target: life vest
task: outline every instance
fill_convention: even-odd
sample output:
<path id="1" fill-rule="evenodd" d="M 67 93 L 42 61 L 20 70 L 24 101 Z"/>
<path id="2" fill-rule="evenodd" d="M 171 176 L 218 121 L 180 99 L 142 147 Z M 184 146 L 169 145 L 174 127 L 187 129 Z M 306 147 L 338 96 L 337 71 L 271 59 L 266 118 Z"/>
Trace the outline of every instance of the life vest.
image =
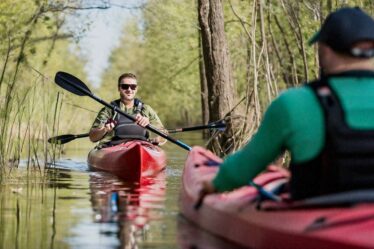
<path id="1" fill-rule="evenodd" d="M 325 120 L 325 144 L 318 156 L 311 160 L 306 162 L 297 164 L 291 163 L 290 167 L 292 175 L 290 183 L 291 195 L 293 199 L 301 199 L 314 196 L 352 190 L 374 188 L 374 129 L 370 130 L 359 130 L 350 128 L 345 121 L 345 113 L 336 94 L 330 86 L 327 78 L 309 84 L 319 101 L 324 112 Z"/>
<path id="2" fill-rule="evenodd" d="M 138 125 L 133 121 L 125 116 L 119 113 L 118 112 L 114 119 L 115 120 L 117 124 L 115 128 L 114 129 L 114 135 L 115 133 L 113 140 L 134 139 L 147 140 L 149 136 L 149 135 L 148 131 L 144 128 Z M 144 108 L 144 104 L 138 99 L 134 99 L 134 102 L 135 114 L 140 113 L 141 113 Z M 116 107 L 120 108 L 120 100 L 116 100 L 112 102 L 111 103 L 111 104 L 116 106 Z"/>

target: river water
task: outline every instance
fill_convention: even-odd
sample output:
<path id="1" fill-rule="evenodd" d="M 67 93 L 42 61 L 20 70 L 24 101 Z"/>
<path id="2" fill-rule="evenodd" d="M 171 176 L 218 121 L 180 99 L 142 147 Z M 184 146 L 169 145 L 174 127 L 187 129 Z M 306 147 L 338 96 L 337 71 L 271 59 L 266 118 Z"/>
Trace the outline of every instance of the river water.
<path id="1" fill-rule="evenodd" d="M 27 170 L 22 167 L 7 172 L 0 187 L 0 249 L 45 249 L 61 248 L 66 249 L 75 248 L 84 249 L 109 248 L 113 249 L 122 248 L 136 249 L 145 248 L 164 249 L 173 248 L 208 248 L 213 249 L 228 248 L 232 249 L 237 247 L 211 235 L 191 224 L 178 214 L 178 197 L 181 184 L 181 176 L 184 162 L 187 152 L 175 145 L 168 143 L 164 146 L 168 157 L 168 164 L 167 169 L 155 178 L 149 179 L 147 184 L 141 186 L 124 182 L 109 174 L 89 171 L 86 162 L 86 157 L 91 145 L 83 146 L 86 142 L 75 140 L 66 146 L 65 153 L 52 165 L 50 170 Z M 178 138 L 191 145 L 204 145 L 200 133 L 184 133 Z"/>

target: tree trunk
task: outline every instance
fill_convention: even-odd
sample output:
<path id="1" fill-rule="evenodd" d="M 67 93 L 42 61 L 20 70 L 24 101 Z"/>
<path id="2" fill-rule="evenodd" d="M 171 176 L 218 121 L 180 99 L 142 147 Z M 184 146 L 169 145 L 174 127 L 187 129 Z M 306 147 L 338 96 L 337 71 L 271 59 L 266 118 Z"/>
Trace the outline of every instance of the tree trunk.
<path id="1" fill-rule="evenodd" d="M 210 121 L 216 121 L 222 119 L 233 108 L 235 95 L 235 85 L 232 78 L 232 72 L 227 43 L 224 30 L 224 20 L 221 0 L 198 0 L 198 8 L 199 24 L 201 29 L 202 41 L 202 47 L 208 91 L 209 109 L 209 115 Z M 218 154 L 225 154 L 231 150 L 233 132 L 230 118 L 228 118 L 228 124 L 225 133 L 210 142 L 208 147 Z"/>
<path id="2" fill-rule="evenodd" d="M 198 34 L 199 44 L 199 70 L 200 78 L 201 98 L 202 117 L 202 121 L 205 126 L 209 123 L 209 106 L 208 93 L 208 89 L 205 71 L 205 67 L 203 58 L 202 45 L 201 32 L 199 29 Z M 203 138 L 206 138 L 205 139 L 209 137 L 209 130 L 203 130 Z"/>

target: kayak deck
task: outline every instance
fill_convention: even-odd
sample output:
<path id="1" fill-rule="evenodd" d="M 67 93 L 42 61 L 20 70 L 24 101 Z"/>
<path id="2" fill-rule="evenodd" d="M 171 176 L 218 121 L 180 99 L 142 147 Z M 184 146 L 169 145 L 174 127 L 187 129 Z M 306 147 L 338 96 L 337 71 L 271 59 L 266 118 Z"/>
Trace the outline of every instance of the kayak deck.
<path id="1" fill-rule="evenodd" d="M 258 192 L 254 187 L 248 186 L 226 193 L 209 195 L 205 198 L 201 207 L 197 211 L 194 207 L 198 199 L 201 184 L 202 180 L 211 180 L 219 169 L 215 167 L 195 166 L 202 165 L 209 159 L 219 159 L 207 154 L 202 149 L 191 151 L 186 162 L 183 174 L 183 182 L 180 201 L 180 211 L 188 219 L 212 233 L 244 246 L 252 248 L 268 248 L 309 249 L 322 248 L 326 249 L 333 248 L 345 249 L 352 248 L 374 248 L 374 239 L 372 235 L 374 230 L 374 204 L 362 203 L 351 206 L 306 208 L 298 204 L 298 208 L 287 208 L 286 204 L 279 205 L 271 201 L 262 202 L 262 208 L 258 210 Z M 278 182 L 285 181 L 285 174 L 276 171 L 262 174 L 253 181 L 266 188 L 272 188 Z"/>
<path id="2" fill-rule="evenodd" d="M 88 156 L 88 164 L 91 170 L 96 170 L 105 171 L 113 174 L 126 181 L 139 181 L 144 177 L 154 176 L 155 175 L 166 167 L 166 155 L 164 151 L 157 146 L 145 141 L 139 141 L 135 140 L 110 147 L 99 149 L 95 149 L 91 150 Z"/>

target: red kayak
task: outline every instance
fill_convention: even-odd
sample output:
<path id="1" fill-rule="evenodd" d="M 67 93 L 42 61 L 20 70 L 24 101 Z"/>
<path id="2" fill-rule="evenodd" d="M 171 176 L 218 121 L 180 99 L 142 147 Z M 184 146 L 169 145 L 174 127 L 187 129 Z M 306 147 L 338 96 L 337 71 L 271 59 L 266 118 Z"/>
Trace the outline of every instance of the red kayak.
<path id="1" fill-rule="evenodd" d="M 95 149 L 91 150 L 88 156 L 88 165 L 93 170 L 105 171 L 113 174 L 126 181 L 139 181 L 145 177 L 153 176 L 165 168 L 166 164 L 166 155 L 164 151 L 157 146 L 145 141 L 134 140 L 121 144 L 100 149 Z"/>
<path id="2" fill-rule="evenodd" d="M 199 209 L 196 205 L 203 180 L 210 180 L 216 175 L 218 167 L 203 166 L 209 160 L 220 160 L 216 156 L 201 148 L 194 148 L 189 154 L 184 168 L 180 204 L 180 211 L 188 219 L 214 234 L 225 238 L 242 246 L 253 248 L 275 249 L 279 248 L 296 249 L 314 249 L 318 248 L 329 249 L 363 249 L 374 248 L 374 194 L 373 190 L 354 191 L 317 197 L 295 202 L 285 201 L 278 202 L 267 200 L 259 202 L 259 194 L 256 188 L 250 186 L 246 186 L 231 192 L 209 195 L 204 198 Z M 261 174 L 253 181 L 268 191 L 274 189 L 287 181 L 286 175 L 280 170 Z"/>

